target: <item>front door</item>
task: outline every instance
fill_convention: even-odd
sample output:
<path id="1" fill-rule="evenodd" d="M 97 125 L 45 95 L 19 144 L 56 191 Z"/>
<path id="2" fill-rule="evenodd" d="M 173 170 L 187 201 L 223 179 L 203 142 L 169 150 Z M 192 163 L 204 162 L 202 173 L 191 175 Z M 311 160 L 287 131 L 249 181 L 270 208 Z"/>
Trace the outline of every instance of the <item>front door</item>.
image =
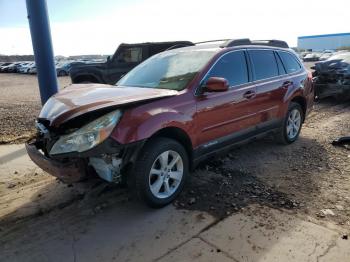
<path id="1" fill-rule="evenodd" d="M 197 129 L 197 139 L 196 143 L 199 150 L 204 152 L 213 150 L 217 147 L 221 147 L 225 144 L 233 143 L 234 140 L 253 132 L 257 123 L 255 99 L 256 95 L 256 86 L 249 81 L 248 69 L 246 59 L 246 55 L 244 51 L 240 50 L 227 53 L 222 56 L 218 60 L 210 70 L 203 81 L 204 85 L 207 79 L 211 77 L 222 77 L 228 80 L 230 87 L 228 91 L 222 92 L 207 92 L 203 90 L 201 95 L 197 96 L 197 111 L 195 117 L 195 121 Z"/>

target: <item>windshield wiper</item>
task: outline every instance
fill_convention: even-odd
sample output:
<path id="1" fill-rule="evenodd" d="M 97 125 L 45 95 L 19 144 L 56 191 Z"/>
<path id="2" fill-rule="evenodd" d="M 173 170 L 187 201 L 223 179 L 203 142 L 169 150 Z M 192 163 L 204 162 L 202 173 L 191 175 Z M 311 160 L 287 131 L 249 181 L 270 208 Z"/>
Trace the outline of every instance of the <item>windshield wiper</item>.
<path id="1" fill-rule="evenodd" d="M 182 79 L 180 78 L 185 78 L 183 79 L 189 78 L 196 74 L 198 72 L 191 72 L 189 73 L 188 73 L 181 75 L 169 77 L 164 78 L 160 79 L 160 83 L 163 83 L 176 82 L 180 80 Z"/>

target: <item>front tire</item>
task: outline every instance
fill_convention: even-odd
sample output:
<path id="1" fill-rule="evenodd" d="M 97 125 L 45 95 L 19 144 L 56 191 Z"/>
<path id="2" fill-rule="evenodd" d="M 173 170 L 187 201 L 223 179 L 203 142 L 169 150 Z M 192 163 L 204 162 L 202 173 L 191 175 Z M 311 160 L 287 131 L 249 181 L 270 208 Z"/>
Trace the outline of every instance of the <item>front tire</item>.
<path id="1" fill-rule="evenodd" d="M 62 70 L 58 72 L 58 76 L 63 77 L 61 76 L 66 76 L 66 73 Z"/>
<path id="2" fill-rule="evenodd" d="M 282 126 L 278 134 L 277 141 L 283 144 L 290 144 L 294 142 L 298 139 L 302 126 L 304 118 L 304 113 L 300 104 L 299 103 L 291 102 L 290 104 Z"/>
<path id="3" fill-rule="evenodd" d="M 169 204 L 179 195 L 183 188 L 189 172 L 189 166 L 187 153 L 183 146 L 173 139 L 159 137 L 153 139 L 148 142 L 140 153 L 130 178 L 135 182 L 131 184 L 139 198 L 146 202 L 146 204 L 152 207 L 159 208 Z"/>

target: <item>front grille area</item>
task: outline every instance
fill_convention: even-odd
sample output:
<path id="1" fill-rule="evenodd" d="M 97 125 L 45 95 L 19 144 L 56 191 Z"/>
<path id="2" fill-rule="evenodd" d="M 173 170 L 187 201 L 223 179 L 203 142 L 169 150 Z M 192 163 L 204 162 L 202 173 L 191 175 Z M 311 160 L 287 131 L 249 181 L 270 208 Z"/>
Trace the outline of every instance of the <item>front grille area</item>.
<path id="1" fill-rule="evenodd" d="M 50 122 L 48 120 L 42 119 L 37 119 L 36 127 L 37 129 L 37 133 L 36 142 L 37 148 L 42 150 L 44 152 L 45 156 L 48 156 L 48 153 L 52 147 L 54 143 L 58 140 L 59 136 L 56 132 L 51 129 L 50 131 L 50 125 L 49 127 Z"/>

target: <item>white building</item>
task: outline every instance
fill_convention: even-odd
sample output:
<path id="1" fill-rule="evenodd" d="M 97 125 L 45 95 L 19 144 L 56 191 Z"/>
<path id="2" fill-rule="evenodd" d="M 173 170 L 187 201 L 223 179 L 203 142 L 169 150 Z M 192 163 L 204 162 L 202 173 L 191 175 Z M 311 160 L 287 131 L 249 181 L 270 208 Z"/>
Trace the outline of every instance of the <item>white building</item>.
<path id="1" fill-rule="evenodd" d="M 334 50 L 340 47 L 350 47 L 350 33 L 340 33 L 338 34 L 314 35 L 310 36 L 304 36 L 298 37 L 298 48 L 303 49 L 312 49 L 312 51 Z"/>

